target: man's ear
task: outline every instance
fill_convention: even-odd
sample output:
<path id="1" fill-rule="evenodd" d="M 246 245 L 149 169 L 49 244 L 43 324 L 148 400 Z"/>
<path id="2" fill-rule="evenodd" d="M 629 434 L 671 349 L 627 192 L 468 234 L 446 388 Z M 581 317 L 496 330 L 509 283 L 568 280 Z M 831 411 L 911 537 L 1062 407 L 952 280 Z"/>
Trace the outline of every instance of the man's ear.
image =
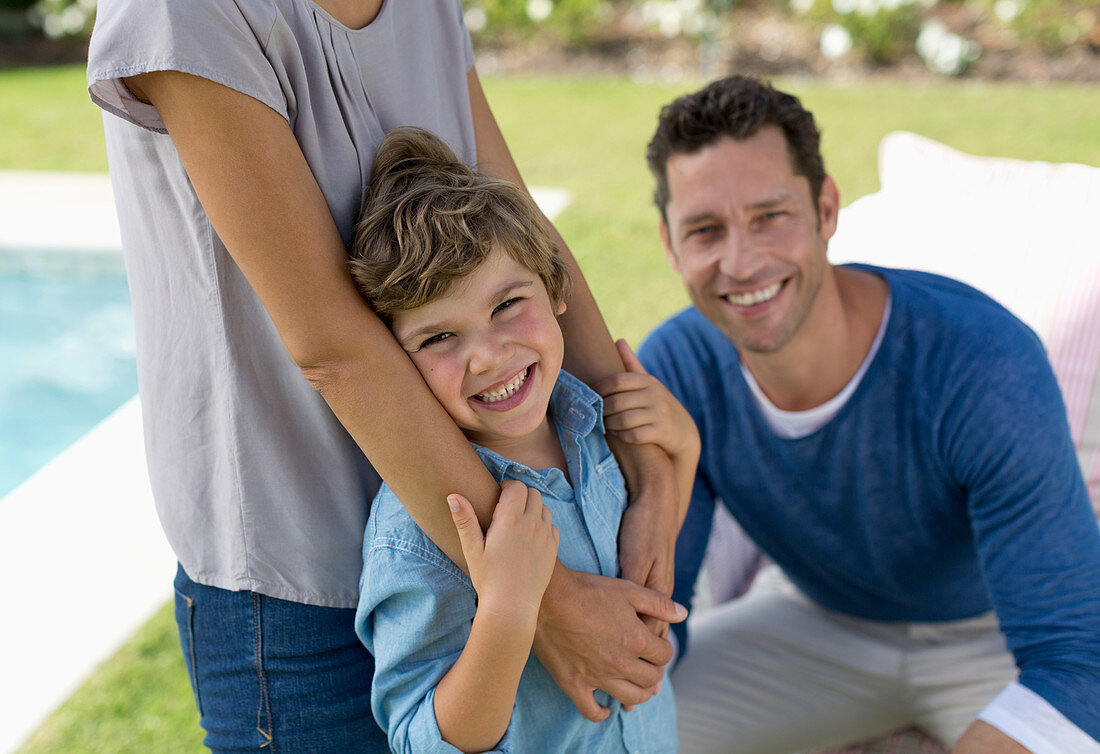
<path id="1" fill-rule="evenodd" d="M 818 199 L 819 227 L 822 239 L 827 242 L 834 235 L 837 228 L 837 222 L 840 205 L 839 190 L 835 181 L 831 176 L 826 176 L 822 184 L 820 194 Z"/>
<path id="2" fill-rule="evenodd" d="M 671 244 L 669 232 L 666 221 L 662 219 L 659 227 L 660 233 L 667 259 L 674 270 L 678 273 L 680 272 L 679 260 Z"/>

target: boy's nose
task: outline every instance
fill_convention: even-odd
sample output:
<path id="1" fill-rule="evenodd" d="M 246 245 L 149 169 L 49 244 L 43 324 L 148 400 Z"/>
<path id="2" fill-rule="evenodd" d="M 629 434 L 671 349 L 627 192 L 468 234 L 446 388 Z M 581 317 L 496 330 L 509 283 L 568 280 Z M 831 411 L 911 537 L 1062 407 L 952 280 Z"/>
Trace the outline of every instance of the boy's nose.
<path id="1" fill-rule="evenodd" d="M 514 350 L 513 345 L 505 339 L 491 335 L 487 335 L 478 339 L 472 344 L 469 359 L 469 369 L 472 374 L 483 374 L 488 373 L 505 365 L 510 358 Z"/>

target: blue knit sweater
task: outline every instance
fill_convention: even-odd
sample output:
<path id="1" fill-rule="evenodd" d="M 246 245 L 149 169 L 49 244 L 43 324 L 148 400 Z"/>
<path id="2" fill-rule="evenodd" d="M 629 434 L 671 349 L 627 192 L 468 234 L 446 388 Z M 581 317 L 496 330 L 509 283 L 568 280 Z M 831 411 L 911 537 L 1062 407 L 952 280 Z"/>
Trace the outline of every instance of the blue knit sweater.
<path id="1" fill-rule="evenodd" d="M 858 388 L 830 422 L 804 439 L 781 439 L 770 430 L 745 382 L 736 348 L 692 307 L 658 327 L 641 349 L 641 360 L 687 408 L 699 427 L 703 449 L 690 510 L 678 543 L 676 598 L 689 605 L 717 499 L 725 503 L 748 533 L 806 595 L 828 609 L 867 619 L 887 621 L 944 621 L 968 618 L 994 608 L 1020 670 L 1020 682 L 1039 694 L 1088 734 L 1100 741 L 1100 533 L 1079 471 L 1059 390 L 1042 347 L 1034 334 L 1002 307 L 969 286 L 932 274 L 864 267 L 888 281 L 893 303 L 883 342 Z"/>

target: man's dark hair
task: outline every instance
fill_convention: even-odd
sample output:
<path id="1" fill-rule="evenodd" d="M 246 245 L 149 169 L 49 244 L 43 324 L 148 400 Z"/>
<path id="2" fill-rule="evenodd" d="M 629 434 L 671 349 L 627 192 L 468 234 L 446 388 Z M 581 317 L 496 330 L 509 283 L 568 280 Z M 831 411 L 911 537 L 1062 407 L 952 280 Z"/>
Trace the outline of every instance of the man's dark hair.
<path id="1" fill-rule="evenodd" d="M 820 148 L 820 135 L 811 113 L 803 108 L 798 98 L 773 88 L 770 83 L 746 76 L 735 75 L 715 81 L 697 92 L 680 97 L 662 109 L 656 131 L 647 148 L 647 163 L 656 180 L 655 203 L 666 221 L 666 210 L 670 197 L 667 169 L 668 160 L 672 155 L 695 153 L 727 136 L 739 140 L 750 138 L 766 125 L 780 126 L 784 134 L 793 172 L 808 178 L 813 202 L 816 210 L 825 174 Z"/>

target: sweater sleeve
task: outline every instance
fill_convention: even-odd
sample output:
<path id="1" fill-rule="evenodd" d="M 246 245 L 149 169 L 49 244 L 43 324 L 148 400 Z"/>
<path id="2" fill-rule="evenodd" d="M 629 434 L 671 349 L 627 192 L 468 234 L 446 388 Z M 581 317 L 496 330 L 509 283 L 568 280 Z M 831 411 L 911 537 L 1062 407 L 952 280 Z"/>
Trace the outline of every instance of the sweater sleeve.
<path id="1" fill-rule="evenodd" d="M 1100 534 L 1078 466 L 1059 389 L 1040 343 L 1027 331 L 1016 337 L 1003 336 L 991 344 L 976 344 L 952 384 L 940 419 L 942 448 L 950 473 L 964 493 L 984 577 L 1003 631 L 1020 671 L 1020 683 L 1041 696 L 1088 735 L 1100 739 L 1100 602 Z"/>
<path id="2" fill-rule="evenodd" d="M 155 108 L 135 98 L 122 81 L 124 77 L 156 71 L 179 71 L 211 80 L 259 100 L 287 118 L 287 102 L 276 69 L 266 55 L 268 39 L 277 17 L 274 5 L 264 0 L 100 0 L 89 50 L 87 80 L 91 99 L 103 109 L 139 126 L 158 133 L 165 133 L 164 124 Z"/>

